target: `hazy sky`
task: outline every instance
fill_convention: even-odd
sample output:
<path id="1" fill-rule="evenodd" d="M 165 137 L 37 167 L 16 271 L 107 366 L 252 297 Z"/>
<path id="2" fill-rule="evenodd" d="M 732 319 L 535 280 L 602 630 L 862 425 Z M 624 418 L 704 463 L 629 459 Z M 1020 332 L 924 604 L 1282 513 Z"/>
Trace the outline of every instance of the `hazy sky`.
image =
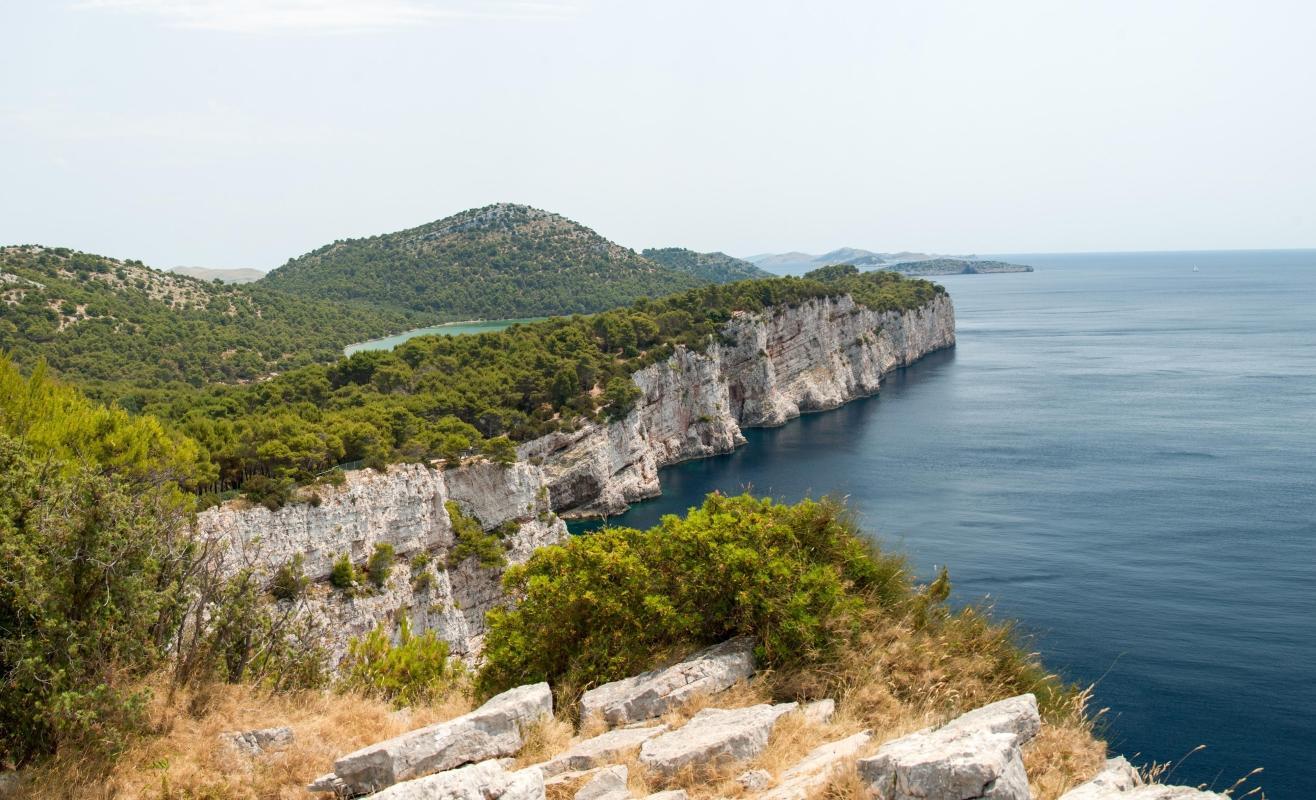
<path id="1" fill-rule="evenodd" d="M 778 2 L 537 0 L 0 0 L 0 242 L 62 245 L 153 264 L 268 268 L 331 240 L 395 230 L 496 201 L 524 202 L 565 214 L 630 247 L 677 245 L 739 254 L 842 246 L 963 252 L 1314 247 L 1316 238 L 1316 7 L 1307 2 L 1066 2 Z"/>

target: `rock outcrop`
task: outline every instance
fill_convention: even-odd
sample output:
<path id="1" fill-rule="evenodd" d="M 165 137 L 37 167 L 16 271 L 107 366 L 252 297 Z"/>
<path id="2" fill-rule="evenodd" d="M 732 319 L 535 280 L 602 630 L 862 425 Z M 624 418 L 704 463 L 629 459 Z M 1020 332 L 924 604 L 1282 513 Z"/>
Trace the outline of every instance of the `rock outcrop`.
<path id="1" fill-rule="evenodd" d="M 746 637 L 738 637 L 702 650 L 671 666 L 601 685 L 584 693 L 580 701 L 580 714 L 582 719 L 598 715 L 610 726 L 620 726 L 657 717 L 697 694 L 710 694 L 723 690 L 753 674 L 755 667 L 753 652 L 754 641 Z"/>
<path id="2" fill-rule="evenodd" d="M 415 780 L 394 785 L 371 796 L 380 800 L 545 800 L 545 790 L 542 776 L 534 769 L 509 772 L 496 761 L 490 760 L 458 768 Z"/>
<path id="3" fill-rule="evenodd" d="M 198 514 L 199 533 L 216 547 L 221 570 L 229 575 L 249 567 L 269 581 L 280 568 L 299 560 L 304 575 L 313 585 L 298 601 L 334 665 L 341 659 L 351 638 L 362 636 L 382 620 L 409 617 L 413 631 L 432 630 L 449 644 L 451 653 L 468 657 L 479 650 L 487 610 L 505 601 L 500 582 L 502 569 L 484 567 L 474 558 L 449 564 L 456 541 L 445 502 L 455 502 L 464 515 L 477 519 L 486 531 L 514 529 L 502 537 L 507 563 L 522 563 L 539 547 L 566 539 L 565 525 L 551 510 L 541 470 L 523 462 L 506 467 L 478 460 L 456 469 L 439 469 L 415 464 L 391 466 L 386 473 L 364 470 L 347 472 L 344 485 L 316 487 L 317 502 L 289 504 L 275 511 L 230 505 Z M 379 545 L 392 546 L 396 563 L 385 585 L 354 594 L 331 590 L 326 584 L 336 560 L 345 555 L 360 569 Z"/>
<path id="4" fill-rule="evenodd" d="M 577 743 L 552 759 L 537 766 L 546 778 L 569 772 L 585 771 L 619 760 L 627 754 L 638 749 L 647 740 L 668 731 L 666 724 L 646 727 L 616 729 Z"/>
<path id="5" fill-rule="evenodd" d="M 915 733 L 886 743 L 880 747 L 875 755 L 857 762 L 858 773 L 872 794 L 881 800 L 1029 800 L 1029 787 L 1020 748 L 1040 730 L 1041 722 L 1034 695 L 1027 694 L 986 706 L 964 715 L 937 729 Z"/>
<path id="6" fill-rule="evenodd" d="M 659 775 L 671 776 L 689 767 L 697 771 L 752 759 L 765 749 L 772 731 L 780 717 L 798 708 L 798 704 L 792 702 L 773 705 L 764 704 L 734 709 L 704 708 L 680 728 L 649 740 L 641 746 L 639 761 Z"/>
<path id="7" fill-rule="evenodd" d="M 872 738 L 869 732 L 864 731 L 834 742 L 826 743 L 812 750 L 801 761 L 782 772 L 776 786 L 762 796 L 763 800 L 804 800 L 826 785 L 842 766 L 861 752 L 868 745 Z"/>
<path id="8" fill-rule="evenodd" d="M 668 360 L 636 372 L 632 378 L 643 394 L 627 418 L 607 424 L 591 424 L 574 433 L 549 435 L 521 446 L 521 456 L 542 464 L 554 508 L 565 516 L 613 515 L 625 510 L 629 503 L 659 495 L 658 469 L 671 463 L 728 452 L 744 442 L 742 428 L 778 425 L 804 412 L 834 408 L 850 400 L 877 392 L 885 374 L 955 342 L 953 306 L 948 296 L 940 295 L 923 307 L 907 312 L 874 312 L 847 296 L 810 300 L 792 308 L 776 307 L 757 313 L 739 313 L 724 326 L 721 337 L 702 354 L 680 347 Z"/>
<path id="9" fill-rule="evenodd" d="M 238 732 L 221 733 L 219 739 L 240 754 L 253 757 L 288 746 L 294 739 L 294 732 L 289 726 L 276 727 Z"/>
<path id="10" fill-rule="evenodd" d="M 316 791 L 333 791 L 341 795 L 354 796 L 382 790 L 397 783 L 429 774 L 451 770 L 464 765 L 515 755 L 524 744 L 524 729 L 541 718 L 552 715 L 552 695 L 547 683 L 515 688 L 496 696 L 474 711 L 451 720 L 431 725 L 361 749 L 336 759 L 332 773 L 316 780 L 310 788 Z M 542 793 L 543 775 L 534 769 Z"/>

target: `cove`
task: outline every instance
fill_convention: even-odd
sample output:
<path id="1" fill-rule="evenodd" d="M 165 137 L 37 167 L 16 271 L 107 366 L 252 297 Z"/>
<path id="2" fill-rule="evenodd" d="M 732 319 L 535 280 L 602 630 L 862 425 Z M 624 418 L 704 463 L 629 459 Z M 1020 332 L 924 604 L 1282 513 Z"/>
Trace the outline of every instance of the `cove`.
<path id="1" fill-rule="evenodd" d="M 646 528 L 666 513 L 682 513 L 709 492 L 751 490 L 788 501 L 826 494 L 846 496 L 864 526 L 885 546 L 906 552 L 920 577 L 948 565 L 958 603 L 986 603 L 1001 617 L 1017 620 L 1051 668 L 1079 684 L 1095 684 L 1094 708 L 1108 707 L 1106 740 L 1136 761 L 1180 762 L 1170 779 L 1222 789 L 1258 766 L 1266 770 L 1239 794 L 1259 784 L 1270 798 L 1301 798 L 1316 779 L 1316 714 L 1316 444 L 1316 251 L 1233 252 L 1006 256 L 1038 268 L 1034 274 L 941 277 L 956 303 L 959 344 L 889 376 L 880 394 L 773 428 L 745 430 L 748 443 L 732 454 L 674 465 L 661 471 L 663 494 L 608 522 Z M 600 523 L 573 523 L 578 532 Z"/>
<path id="2" fill-rule="evenodd" d="M 344 356 L 350 356 L 357 352 L 383 350 L 391 350 L 408 340 L 419 336 L 432 335 L 470 335 L 500 331 L 516 324 L 541 321 L 546 317 L 533 317 L 497 320 L 481 320 L 447 323 L 410 330 L 391 336 L 370 340 L 349 345 L 343 349 Z"/>

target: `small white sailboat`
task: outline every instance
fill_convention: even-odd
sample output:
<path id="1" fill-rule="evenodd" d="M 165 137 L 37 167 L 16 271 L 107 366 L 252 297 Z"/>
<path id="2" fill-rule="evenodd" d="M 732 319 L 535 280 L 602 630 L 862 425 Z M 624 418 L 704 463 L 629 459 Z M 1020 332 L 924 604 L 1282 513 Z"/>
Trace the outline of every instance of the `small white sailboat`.
<path id="1" fill-rule="evenodd" d="M 1195 265 L 1192 270 L 1194 273 L 1199 272 L 1199 268 Z"/>

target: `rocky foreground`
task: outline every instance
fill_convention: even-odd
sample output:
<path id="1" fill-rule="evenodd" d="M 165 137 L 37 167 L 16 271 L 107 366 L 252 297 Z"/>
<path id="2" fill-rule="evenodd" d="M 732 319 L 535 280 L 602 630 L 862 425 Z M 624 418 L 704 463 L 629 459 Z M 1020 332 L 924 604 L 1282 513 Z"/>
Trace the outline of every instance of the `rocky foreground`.
<path id="1" fill-rule="evenodd" d="M 671 666 L 593 688 L 579 699 L 581 730 L 565 747 L 535 763 L 515 768 L 535 728 L 555 713 L 548 683 L 523 686 L 501 693 L 471 712 L 342 755 L 308 790 L 343 797 L 367 796 L 391 800 L 541 800 L 551 797 L 578 800 L 677 800 L 733 777 L 740 796 L 765 800 L 807 800 L 840 786 L 860 786 L 866 796 L 887 800 L 1028 800 L 1031 796 L 1023 755 L 1043 727 L 1034 695 L 1026 694 L 993 703 L 930 728 L 884 740 L 867 729 L 836 737 L 775 768 L 753 767 L 782 725 L 829 727 L 836 709 L 832 700 L 717 707 L 718 695 L 754 674 L 753 642 L 742 637 L 702 650 Z M 1062 795 L 1061 800 L 1223 800 L 1225 796 L 1192 788 L 1146 783 L 1124 758 L 1113 758 L 1098 775 Z M 253 760 L 268 757 L 291 737 L 284 728 L 227 735 L 224 742 Z M 673 714 L 697 699 L 708 705 L 675 725 Z"/>

